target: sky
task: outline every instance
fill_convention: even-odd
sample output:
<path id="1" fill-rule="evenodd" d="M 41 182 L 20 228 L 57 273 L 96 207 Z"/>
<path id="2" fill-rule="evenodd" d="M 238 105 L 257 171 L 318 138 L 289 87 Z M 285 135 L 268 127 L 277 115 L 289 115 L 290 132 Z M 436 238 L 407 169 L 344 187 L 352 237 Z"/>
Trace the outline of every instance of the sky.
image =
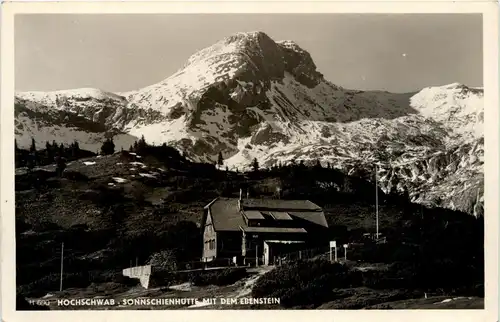
<path id="1" fill-rule="evenodd" d="M 438 86 L 456 82 L 475 87 L 483 86 L 482 18 L 480 14 L 253 14 L 146 14 L 124 15 L 68 14 L 38 15 L 17 15 L 15 19 L 15 91 L 45 91 L 89 87 L 115 92 L 134 90 L 156 83 L 170 76 L 183 66 L 190 55 L 236 32 L 263 31 L 275 40 L 293 40 L 310 53 L 319 71 L 331 82 L 349 89 L 372 90 L 384 90 L 392 92 L 413 92 L 429 86 Z"/>

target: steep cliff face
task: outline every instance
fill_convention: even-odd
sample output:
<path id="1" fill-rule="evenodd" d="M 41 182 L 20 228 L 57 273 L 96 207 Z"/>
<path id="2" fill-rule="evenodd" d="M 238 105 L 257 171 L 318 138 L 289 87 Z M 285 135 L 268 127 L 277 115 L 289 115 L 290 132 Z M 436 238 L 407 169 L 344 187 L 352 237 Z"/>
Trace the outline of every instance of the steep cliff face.
<path id="1" fill-rule="evenodd" d="M 324 165 L 328 163 L 346 173 L 362 173 L 370 180 L 374 180 L 374 164 L 379 163 L 379 180 L 384 191 L 408 191 L 413 201 L 431 205 L 437 205 L 479 214 L 482 205 L 483 159 L 483 90 L 456 83 L 437 87 L 426 88 L 416 93 L 398 94 L 379 91 L 348 90 L 327 81 L 317 69 L 310 54 L 292 41 L 275 41 L 261 31 L 232 35 L 192 55 L 181 69 L 162 82 L 131 92 L 115 94 L 89 89 L 47 93 L 19 93 L 16 98 L 16 134 L 21 140 L 21 145 L 28 143 L 34 127 L 57 140 L 81 133 L 78 137 L 97 149 L 100 136 L 120 133 L 126 149 L 130 140 L 143 135 L 150 144 L 166 143 L 184 151 L 187 156 L 196 161 L 215 161 L 220 151 L 229 167 L 246 168 L 254 157 L 264 166 L 296 160 L 320 160 Z M 72 132 L 63 132 L 68 127 Z"/>

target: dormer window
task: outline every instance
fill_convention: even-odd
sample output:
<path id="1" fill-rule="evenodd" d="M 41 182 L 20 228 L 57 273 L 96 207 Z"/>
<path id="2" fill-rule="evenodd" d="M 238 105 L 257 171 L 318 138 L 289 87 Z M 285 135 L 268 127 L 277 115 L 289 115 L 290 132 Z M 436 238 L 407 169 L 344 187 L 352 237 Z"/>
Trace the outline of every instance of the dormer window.
<path id="1" fill-rule="evenodd" d="M 246 210 L 242 212 L 243 217 L 247 226 L 251 227 L 252 226 L 261 226 L 261 222 L 265 220 L 265 218 L 260 211 L 250 210 Z"/>
<path id="2" fill-rule="evenodd" d="M 273 217 L 273 219 L 282 221 L 281 220 L 285 221 L 289 220 L 293 220 L 291 216 L 286 212 L 280 211 L 272 211 L 274 212 L 269 212 L 269 215 Z"/>

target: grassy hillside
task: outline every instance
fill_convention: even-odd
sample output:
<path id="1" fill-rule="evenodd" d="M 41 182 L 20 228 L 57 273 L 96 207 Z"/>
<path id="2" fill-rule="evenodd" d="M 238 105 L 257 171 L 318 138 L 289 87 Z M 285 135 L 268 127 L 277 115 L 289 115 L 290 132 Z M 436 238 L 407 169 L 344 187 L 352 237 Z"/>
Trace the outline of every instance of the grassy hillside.
<path id="1" fill-rule="evenodd" d="M 276 188 L 281 187 L 280 198 L 306 198 L 324 207 L 333 238 L 342 241 L 360 241 L 364 232 L 374 232 L 374 186 L 360 179 L 344 176 L 336 170 L 298 164 L 292 167 L 283 167 L 244 173 L 217 170 L 214 165 L 191 163 L 170 147 L 136 147 L 136 153 L 120 152 L 109 155 L 76 159 L 68 162 L 62 176 L 57 175 L 55 165 L 16 169 L 16 202 L 17 292 L 25 296 L 39 296 L 58 290 L 59 284 L 60 246 L 64 242 L 65 258 L 65 288 L 85 288 L 94 283 L 117 283 L 125 286 L 137 283 L 121 276 L 121 270 L 133 263 L 146 264 L 153 255 L 169 250 L 178 269 L 186 268 L 189 263 L 200 260 L 202 246 L 200 223 L 203 207 L 217 196 L 237 196 L 240 188 L 248 190 L 251 197 L 271 198 L 277 196 Z M 351 259 L 365 262 L 384 263 L 402 262 L 412 263 L 415 258 L 428 264 L 419 268 L 423 274 L 437 275 L 425 287 L 431 289 L 442 289 L 446 292 L 472 292 L 474 285 L 482 283 L 483 257 L 482 221 L 462 213 L 439 209 L 428 209 L 410 204 L 404 196 L 386 195 L 380 191 L 380 228 L 390 242 L 384 245 L 367 245 L 350 253 Z M 434 284 L 450 269 L 466 279 L 444 279 L 445 284 Z M 411 264 L 400 269 L 406 274 L 412 274 Z M 444 264 L 435 266 L 437 260 Z"/>

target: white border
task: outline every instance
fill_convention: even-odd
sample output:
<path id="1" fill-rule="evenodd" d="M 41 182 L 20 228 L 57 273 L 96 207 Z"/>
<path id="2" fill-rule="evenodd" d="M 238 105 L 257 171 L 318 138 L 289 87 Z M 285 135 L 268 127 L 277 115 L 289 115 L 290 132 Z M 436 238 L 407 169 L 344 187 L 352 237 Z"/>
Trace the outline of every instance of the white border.
<path id="1" fill-rule="evenodd" d="M 498 321 L 498 181 L 499 175 L 498 140 L 499 136 L 498 125 L 498 12 L 497 3 L 464 1 L 446 2 L 411 2 L 407 1 L 393 2 L 366 1 L 362 2 L 300 2 L 296 0 L 275 2 L 253 2 L 247 1 L 235 2 L 226 0 L 217 2 L 172 2 L 168 3 L 152 2 L 81 2 L 35 3 L 19 2 L 2 4 L 1 55 L 1 81 L 0 172 L 1 184 L 0 188 L 1 240 L 1 292 L 3 321 L 66 321 L 70 319 L 74 322 L 87 320 L 112 321 L 134 321 L 138 320 L 161 321 L 167 320 L 176 321 L 214 320 L 221 322 L 240 320 L 254 321 L 258 319 L 323 321 L 327 320 L 349 321 L 379 320 L 384 322 L 405 320 L 410 321 Z M 358 311 L 283 310 L 270 312 L 256 311 L 174 310 L 162 311 L 81 311 L 15 312 L 15 258 L 13 166 L 14 134 L 13 106 L 14 92 L 14 14 L 19 13 L 156 13 L 381 13 L 483 13 L 485 129 L 485 250 L 486 284 L 485 310 L 418 310 Z"/>

